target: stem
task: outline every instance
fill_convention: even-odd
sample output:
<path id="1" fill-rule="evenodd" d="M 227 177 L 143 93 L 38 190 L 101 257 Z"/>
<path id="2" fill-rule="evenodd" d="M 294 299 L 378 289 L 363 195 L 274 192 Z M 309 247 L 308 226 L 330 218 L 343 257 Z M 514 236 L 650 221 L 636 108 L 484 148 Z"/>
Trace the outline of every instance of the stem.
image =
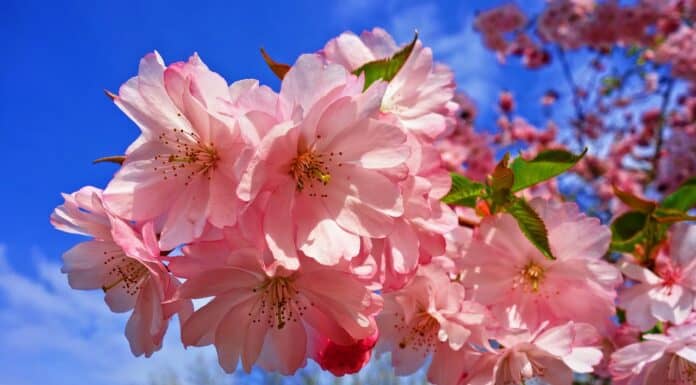
<path id="1" fill-rule="evenodd" d="M 579 98 L 577 94 L 578 87 L 573 77 L 571 69 L 566 57 L 565 52 L 563 48 L 557 45 L 558 56 L 562 67 L 563 73 L 567 83 L 571 90 L 572 99 L 576 114 L 577 119 L 583 121 L 585 117 L 581 103 Z"/>
<path id="2" fill-rule="evenodd" d="M 571 69 L 565 54 L 565 50 L 560 46 L 556 46 L 564 77 L 570 89 L 572 100 L 576 115 L 576 118 L 579 124 L 576 134 L 576 139 L 581 148 L 584 147 L 584 141 L 582 135 L 582 129 L 581 131 L 582 124 L 585 120 L 585 116 L 579 96 L 577 92 L 579 88 L 573 77 Z"/>
<path id="3" fill-rule="evenodd" d="M 666 118 L 666 112 L 674 85 L 674 79 L 670 77 L 667 80 L 667 85 L 662 95 L 662 100 L 660 112 L 660 118 L 656 135 L 656 140 L 655 151 L 652 160 L 652 170 L 649 176 L 649 182 L 655 180 L 657 176 L 661 151 L 664 142 L 663 136 Z"/>

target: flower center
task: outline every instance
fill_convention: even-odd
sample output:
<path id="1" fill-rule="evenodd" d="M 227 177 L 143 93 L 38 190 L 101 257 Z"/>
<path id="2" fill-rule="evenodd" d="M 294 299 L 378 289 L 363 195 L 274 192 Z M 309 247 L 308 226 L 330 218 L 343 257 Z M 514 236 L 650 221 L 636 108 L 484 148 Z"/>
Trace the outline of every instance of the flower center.
<path id="1" fill-rule="evenodd" d="M 303 297 L 299 296 L 299 291 L 295 289 L 292 283 L 292 279 L 288 277 L 275 277 L 267 280 L 258 288 L 252 290 L 259 294 L 259 299 L 254 305 L 248 315 L 252 317 L 252 323 L 266 322 L 268 326 L 279 330 L 283 329 L 288 322 L 298 322 L 310 305 L 314 305 L 308 302 Z"/>
<path id="2" fill-rule="evenodd" d="M 122 286 L 128 295 L 134 295 L 138 293 L 142 283 L 149 275 L 149 271 L 145 265 L 138 261 L 123 254 L 124 253 L 120 250 L 109 253 L 105 251 L 104 253 L 107 257 L 103 263 L 110 267 L 102 289 L 106 292 L 118 286 Z"/>
<path id="3" fill-rule="evenodd" d="M 403 337 L 399 343 L 399 348 L 404 349 L 409 346 L 414 350 L 424 349 L 428 352 L 433 351 L 436 346 L 437 340 L 437 332 L 439 328 L 439 324 L 437 320 L 425 311 L 420 311 L 408 325 L 405 324 L 395 325 L 396 329 L 401 331 L 408 330 L 407 334 Z"/>
<path id="4" fill-rule="evenodd" d="M 531 262 L 525 266 L 521 272 L 522 280 L 526 287 L 531 288 L 531 291 L 536 292 L 539 290 L 540 283 L 543 281 L 544 275 L 544 269 L 540 266 L 534 263 L 535 262 Z"/>
<path id="5" fill-rule="evenodd" d="M 656 273 L 663 279 L 663 286 L 671 288 L 674 285 L 679 283 L 681 279 L 681 272 L 679 268 L 673 266 L 667 265 L 666 266 L 662 265 L 658 265 L 656 269 Z"/>
<path id="6" fill-rule="evenodd" d="M 292 162 L 290 168 L 290 173 L 296 181 L 297 190 L 301 191 L 309 185 L 309 187 L 313 187 L 315 182 L 321 183 L 323 185 L 327 185 L 331 179 L 331 175 L 324 160 L 324 156 L 314 151 L 308 150 L 298 155 Z"/>
<path id="7" fill-rule="evenodd" d="M 158 139 L 169 148 L 173 152 L 159 154 L 154 157 L 154 160 L 159 162 L 159 166 L 154 167 L 154 171 L 161 172 L 165 181 L 170 177 L 186 176 L 186 181 L 183 183 L 187 186 L 195 176 L 202 175 L 211 180 L 210 171 L 215 169 L 220 158 L 214 143 L 207 144 L 203 143 L 195 133 L 179 129 L 173 128 L 174 135 L 171 136 L 166 133 L 160 134 Z"/>

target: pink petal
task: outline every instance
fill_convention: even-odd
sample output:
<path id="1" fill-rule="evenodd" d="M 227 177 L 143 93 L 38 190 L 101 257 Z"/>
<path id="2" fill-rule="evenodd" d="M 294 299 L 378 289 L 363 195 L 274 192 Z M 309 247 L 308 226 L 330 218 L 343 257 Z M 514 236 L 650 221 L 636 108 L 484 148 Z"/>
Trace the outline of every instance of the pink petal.
<path id="1" fill-rule="evenodd" d="M 346 32 L 328 42 L 324 48 L 324 53 L 331 61 L 342 65 L 352 71 L 355 70 L 364 64 L 374 60 L 378 58 L 372 52 L 359 37 L 350 32 Z"/>
<path id="2" fill-rule="evenodd" d="M 289 229 L 286 220 L 279 220 L 279 218 L 290 218 L 290 210 L 293 204 L 295 191 L 295 186 L 291 184 L 280 187 L 271 195 L 264 219 L 265 238 L 269 248 L 278 263 L 288 269 L 294 270 L 299 267 L 299 263 L 295 239 L 295 229 L 291 227 Z"/>
<path id="3" fill-rule="evenodd" d="M 549 228 L 549 241 L 555 256 L 560 259 L 571 258 L 600 259 L 607 252 L 611 238 L 611 233 L 608 227 L 601 225 L 600 221 L 596 218 L 585 218 L 581 220 L 562 223 L 555 227 Z"/>
<path id="4" fill-rule="evenodd" d="M 356 121 L 352 127 L 341 132 L 329 143 L 318 149 L 324 152 L 342 153 L 340 160 L 345 163 L 358 165 L 363 168 L 378 169 L 394 167 L 406 161 L 410 153 L 409 147 L 405 145 L 406 135 L 396 126 L 375 120 Z"/>
<path id="5" fill-rule="evenodd" d="M 230 312 L 235 311 L 235 307 L 240 305 L 251 298 L 247 290 L 237 289 L 239 290 L 232 290 L 227 293 L 219 295 L 215 298 L 193 313 L 183 325 L 181 332 L 181 336 L 184 346 L 205 346 L 213 343 L 215 334 L 218 327 L 224 316 Z"/>
<path id="6" fill-rule="evenodd" d="M 618 262 L 618 267 L 621 271 L 623 273 L 630 278 L 637 281 L 647 283 L 652 285 L 656 285 L 662 283 L 662 279 L 649 270 L 628 261 L 623 260 Z"/>
<path id="7" fill-rule="evenodd" d="M 662 321 L 668 321 L 674 324 L 682 324 L 692 312 L 694 305 L 694 296 L 692 292 L 678 285 L 671 285 L 673 286 L 662 287 L 656 300 L 651 303 L 652 314 L 658 319 Z"/>
<path id="8" fill-rule="evenodd" d="M 172 179 L 165 180 L 161 172 L 154 170 L 161 164 L 153 159 L 154 155 L 160 153 L 168 153 L 169 149 L 158 143 L 148 142 L 130 154 L 126 161 L 108 185 L 103 194 L 104 203 L 106 207 L 120 217 L 135 220 L 149 220 L 159 215 L 169 209 L 172 201 L 178 196 L 177 191 L 178 183 Z"/>
<path id="9" fill-rule="evenodd" d="M 243 334 L 243 340 L 242 363 L 244 370 L 248 373 L 256 362 L 266 342 L 265 341 L 269 330 L 274 328 L 262 319 L 255 322 L 247 322 L 243 324 L 233 324 L 231 323 L 227 326 L 237 328 L 237 325 L 245 325 L 238 333 Z"/>
<path id="10" fill-rule="evenodd" d="M 690 265 L 696 265 L 696 253 L 693 251 L 696 250 L 696 225 L 683 222 L 675 225 L 670 246 L 670 250 L 672 257 L 680 266 L 684 268 Z M 691 271 L 696 271 L 695 269 Z"/>
<path id="11" fill-rule="evenodd" d="M 657 321 L 656 317 L 652 314 L 651 305 L 653 301 L 650 293 L 657 290 L 655 286 L 644 284 L 639 284 L 622 290 L 618 299 L 618 306 L 626 310 L 627 319 L 629 323 L 636 326 L 642 330 L 648 330 L 652 328 Z"/>
<path id="12" fill-rule="evenodd" d="M 288 169 L 291 161 L 297 154 L 297 143 L 299 131 L 290 121 L 276 126 L 266 135 L 258 146 L 257 153 L 251 160 L 246 171 L 242 176 L 236 191 L 239 198 L 245 201 L 249 201 L 255 197 L 263 187 L 273 187 L 279 180 L 286 183 L 292 180 L 288 175 Z"/>
<path id="13" fill-rule="evenodd" d="M 657 341 L 643 341 L 643 342 L 632 344 L 615 351 L 611 356 L 610 369 L 611 373 L 619 378 L 624 378 L 633 375 L 638 375 L 645 366 L 659 359 L 663 356 L 666 347 L 665 343 Z"/>
<path id="14" fill-rule="evenodd" d="M 280 94 L 283 99 L 296 103 L 307 112 L 316 101 L 335 89 L 344 86 L 348 77 L 352 76 L 341 65 L 326 65 L 319 55 L 306 54 L 299 57 L 291 69 L 285 76 L 282 83 Z"/>
<path id="15" fill-rule="evenodd" d="M 161 232 L 159 244 L 161 249 L 166 250 L 174 249 L 182 244 L 187 243 L 201 236 L 206 224 L 208 215 L 207 204 L 209 196 L 209 185 L 207 179 L 198 177 L 192 180 L 188 187 L 189 193 L 181 194 L 168 209 L 168 213 Z"/>
<path id="16" fill-rule="evenodd" d="M 247 300 L 234 307 L 220 320 L 215 330 L 214 341 L 218 356 L 218 361 L 220 365 L 228 374 L 236 371 L 240 355 L 244 355 L 246 347 L 244 343 L 247 331 L 251 322 L 251 318 L 248 314 L 255 300 Z"/>
<path id="17" fill-rule="evenodd" d="M 419 253 L 419 238 L 413 230 L 411 225 L 402 220 L 396 220 L 393 232 L 389 237 L 389 245 L 391 246 L 392 268 L 398 273 L 406 273 L 412 271 L 418 263 Z"/>
<path id="18" fill-rule="evenodd" d="M 312 198 L 301 194 L 296 201 L 295 209 L 297 221 L 297 241 L 300 249 L 308 256 L 325 265 L 336 265 L 342 258 L 349 259 L 358 254 L 360 246 L 359 237 L 342 229 L 329 217 L 323 204 Z"/>
<path id="19" fill-rule="evenodd" d="M 144 355 L 148 357 L 155 351 L 161 349 L 162 338 L 167 327 L 167 323 L 163 318 L 159 295 L 154 287 L 152 280 L 147 280 L 141 287 L 134 310 L 130 317 L 126 326 L 126 335 L 129 341 L 132 353 L 137 356 Z"/>
<path id="20" fill-rule="evenodd" d="M 563 357 L 563 362 L 576 373 L 591 373 L 595 365 L 599 364 L 602 359 L 603 355 L 600 349 L 593 347 L 578 347 L 573 349 L 572 354 Z"/>
<path id="21" fill-rule="evenodd" d="M 112 242 L 92 241 L 86 241 L 78 244 L 63 254 L 63 260 L 64 264 L 60 271 L 67 273 L 70 286 L 74 289 L 98 289 L 102 287 L 108 274 L 109 267 L 104 264 L 106 258 L 105 253 L 109 254 L 121 251 L 120 247 Z"/>
<path id="22" fill-rule="evenodd" d="M 575 335 L 573 322 L 563 325 L 551 328 L 546 330 L 535 339 L 534 344 L 540 348 L 557 357 L 561 357 L 571 354 L 573 347 L 573 342 Z"/>
<path id="23" fill-rule="evenodd" d="M 106 291 L 105 296 L 105 301 L 111 311 L 117 313 L 122 313 L 133 309 L 136 305 L 138 296 L 133 295 L 123 284 L 119 284 Z M 148 284 L 148 286 L 154 290 L 154 285 Z M 150 281 L 149 277 L 146 282 Z M 140 290 L 142 291 L 142 286 Z"/>
<path id="24" fill-rule="evenodd" d="M 190 299 L 197 298 L 204 298 L 225 293 L 231 290 L 238 289 L 243 289 L 251 293 L 253 288 L 257 287 L 262 281 L 262 277 L 257 273 L 231 267 L 205 271 L 204 273 L 189 279 L 184 282 L 179 289 L 178 298 L 186 298 Z"/>
<path id="25" fill-rule="evenodd" d="M 135 229 L 129 224 L 118 218 L 112 218 L 112 235 L 115 243 L 123 249 L 123 253 L 131 258 L 142 261 L 160 262 L 160 249 L 155 245 L 146 245 L 140 235 L 136 233 Z M 148 222 L 143 227 L 143 232 L 147 234 L 148 242 L 154 241 L 155 237 L 154 230 L 152 222 Z"/>
<path id="26" fill-rule="evenodd" d="M 302 321 L 292 321 L 285 324 L 282 329 L 273 328 L 269 328 L 263 348 L 259 360 L 259 365 L 266 370 L 277 372 L 284 375 L 292 375 L 301 367 L 305 366 L 306 362 L 307 334 Z"/>

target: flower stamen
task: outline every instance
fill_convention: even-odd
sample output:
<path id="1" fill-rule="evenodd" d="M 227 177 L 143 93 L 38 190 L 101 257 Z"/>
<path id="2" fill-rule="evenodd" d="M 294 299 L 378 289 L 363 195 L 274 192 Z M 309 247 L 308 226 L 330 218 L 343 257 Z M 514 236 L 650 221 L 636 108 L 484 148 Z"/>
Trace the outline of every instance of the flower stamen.
<path id="1" fill-rule="evenodd" d="M 106 282 L 102 287 L 102 291 L 106 292 L 120 285 L 123 285 L 127 294 L 134 295 L 139 292 L 140 286 L 144 279 L 149 276 L 149 271 L 146 266 L 134 259 L 122 254 L 117 254 L 111 256 L 104 261 L 104 265 L 112 265 L 112 267 L 108 272 L 108 276 L 112 280 Z"/>
<path id="2" fill-rule="evenodd" d="M 313 151 L 307 151 L 298 155 L 292 162 L 290 168 L 290 173 L 296 182 L 297 191 L 301 191 L 306 187 L 307 183 L 311 183 L 312 181 L 316 181 L 326 186 L 331 180 L 331 175 L 327 167 L 322 155 Z"/>
<path id="3" fill-rule="evenodd" d="M 544 278 L 544 269 L 540 266 L 533 262 L 531 262 L 526 266 L 525 266 L 521 273 L 522 279 L 527 286 L 530 287 L 533 292 L 538 292 L 540 285 Z"/>

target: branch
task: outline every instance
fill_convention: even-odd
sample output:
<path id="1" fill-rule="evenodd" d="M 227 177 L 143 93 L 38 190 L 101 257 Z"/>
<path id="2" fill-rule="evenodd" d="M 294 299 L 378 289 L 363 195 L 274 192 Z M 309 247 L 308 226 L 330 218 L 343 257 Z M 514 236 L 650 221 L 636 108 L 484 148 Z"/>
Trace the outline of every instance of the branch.
<path id="1" fill-rule="evenodd" d="M 662 100 L 660 112 L 660 118 L 656 135 L 656 140 L 655 151 L 652 160 L 652 169 L 648 179 L 649 182 L 655 180 L 657 176 L 661 152 L 663 144 L 663 135 L 665 126 L 667 109 L 673 88 L 674 83 L 674 79 L 670 77 L 666 82 L 666 87 L 662 95 Z"/>
<path id="2" fill-rule="evenodd" d="M 585 121 L 585 116 L 583 110 L 582 105 L 578 96 L 577 91 L 579 89 L 574 79 L 568 62 L 563 47 L 557 46 L 558 55 L 562 68 L 565 79 L 569 86 L 571 90 L 572 99 L 576 114 L 577 119 L 581 121 Z"/>
<path id="3" fill-rule="evenodd" d="M 559 45 L 556 46 L 560 63 L 563 71 L 564 77 L 571 91 L 571 95 L 576 117 L 578 124 L 576 128 L 577 131 L 575 136 L 578 144 L 581 148 L 586 146 L 582 133 L 582 128 L 586 119 L 585 120 L 585 115 L 578 93 L 579 88 L 573 77 L 572 71 L 565 55 L 565 50 Z"/>

